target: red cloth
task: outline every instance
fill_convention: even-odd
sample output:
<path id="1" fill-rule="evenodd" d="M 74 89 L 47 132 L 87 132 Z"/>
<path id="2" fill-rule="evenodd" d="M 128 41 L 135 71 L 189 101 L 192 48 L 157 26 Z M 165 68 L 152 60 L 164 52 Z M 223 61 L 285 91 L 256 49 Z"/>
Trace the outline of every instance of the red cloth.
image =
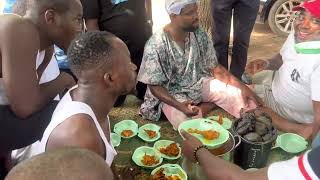
<path id="1" fill-rule="evenodd" d="M 295 11 L 298 11 L 302 9 L 304 9 L 311 13 L 314 16 L 318 18 L 320 18 L 320 0 L 306 0 L 306 1 L 299 6 L 298 6 L 292 9 Z"/>

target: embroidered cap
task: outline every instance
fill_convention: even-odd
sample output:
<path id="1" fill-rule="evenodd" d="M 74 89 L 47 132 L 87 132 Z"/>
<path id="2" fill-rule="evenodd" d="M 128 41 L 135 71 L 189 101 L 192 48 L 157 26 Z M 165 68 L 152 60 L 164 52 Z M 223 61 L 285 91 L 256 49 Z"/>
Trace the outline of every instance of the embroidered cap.
<path id="1" fill-rule="evenodd" d="M 197 0 L 166 0 L 165 3 L 166 10 L 169 15 L 173 14 L 178 15 L 180 15 L 181 11 L 185 6 L 190 4 L 197 3 Z"/>

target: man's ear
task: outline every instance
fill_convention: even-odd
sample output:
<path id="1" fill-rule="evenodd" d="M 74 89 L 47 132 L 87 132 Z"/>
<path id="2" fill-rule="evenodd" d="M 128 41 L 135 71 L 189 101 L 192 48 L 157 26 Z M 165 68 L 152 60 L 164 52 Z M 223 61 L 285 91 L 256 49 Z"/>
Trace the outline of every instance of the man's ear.
<path id="1" fill-rule="evenodd" d="M 45 11 L 45 20 L 47 24 L 54 24 L 56 20 L 56 13 L 53 9 L 49 9 Z"/>
<path id="2" fill-rule="evenodd" d="M 105 73 L 103 77 L 103 79 L 106 85 L 109 86 L 110 86 L 110 83 L 111 85 L 114 81 L 112 75 L 108 73 Z"/>

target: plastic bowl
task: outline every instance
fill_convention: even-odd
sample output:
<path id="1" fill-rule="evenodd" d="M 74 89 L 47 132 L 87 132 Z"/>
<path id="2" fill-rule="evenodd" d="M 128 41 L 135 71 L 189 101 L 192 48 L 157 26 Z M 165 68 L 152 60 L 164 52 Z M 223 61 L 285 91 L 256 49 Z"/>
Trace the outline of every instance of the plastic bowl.
<path id="1" fill-rule="evenodd" d="M 229 139 L 229 134 L 227 130 L 223 128 L 220 124 L 214 121 L 206 119 L 192 119 L 194 120 L 190 120 L 182 122 L 179 126 L 178 130 L 183 139 L 183 135 L 182 137 L 181 132 L 182 129 L 187 132 L 189 128 L 201 130 L 213 130 L 219 132 L 220 134 L 218 138 L 213 140 L 209 140 L 205 139 L 202 135 L 192 133 L 192 135 L 199 139 L 201 142 L 209 148 L 211 149 L 220 147 L 222 145 Z"/>
<path id="2" fill-rule="evenodd" d="M 186 173 L 179 165 L 175 164 L 165 164 L 155 169 L 151 172 L 151 175 L 153 175 L 159 170 L 162 168 L 164 168 L 164 173 L 166 176 L 175 175 L 179 176 L 182 180 L 187 180 L 188 178 Z"/>
<path id="3" fill-rule="evenodd" d="M 162 157 L 169 160 L 173 160 L 177 159 L 181 157 L 181 149 L 180 144 L 173 141 L 167 140 L 161 140 L 157 141 L 154 145 L 154 149 L 161 154 Z M 178 156 L 172 157 L 173 156 L 168 156 L 164 154 L 163 155 L 160 151 L 161 148 L 165 148 L 171 144 L 173 143 L 176 143 L 179 149 L 179 153 Z"/>
<path id="4" fill-rule="evenodd" d="M 139 137 L 143 140 L 147 142 L 153 142 L 157 140 L 161 137 L 160 130 L 161 127 L 157 125 L 153 124 L 149 123 L 151 124 L 145 124 L 145 125 L 140 127 L 138 131 L 138 137 Z M 156 136 L 154 138 L 150 138 L 146 132 L 144 131 L 146 130 L 151 130 L 156 132 Z"/>
<path id="5" fill-rule="evenodd" d="M 121 136 L 119 136 L 119 135 L 115 133 L 111 133 L 111 142 L 113 147 L 116 147 L 120 145 L 121 141 Z"/>
<path id="6" fill-rule="evenodd" d="M 135 164 L 141 167 L 149 168 L 153 168 L 160 165 L 162 163 L 163 159 L 161 156 L 161 154 L 154 149 L 154 148 L 146 146 L 142 146 L 142 147 L 137 148 L 134 152 L 132 156 L 132 160 L 136 163 Z M 141 160 L 143 159 L 143 157 L 145 154 L 155 156 L 158 161 L 159 159 L 159 162 L 158 163 L 151 166 L 147 166 L 143 164 Z"/>
<path id="7" fill-rule="evenodd" d="M 229 118 L 223 117 L 223 124 L 221 126 L 226 129 L 229 130 L 227 129 L 231 129 L 232 125 L 232 122 Z M 217 121 L 219 118 L 219 116 L 210 116 L 212 117 L 208 117 L 206 118 L 212 120 Z"/>
<path id="8" fill-rule="evenodd" d="M 277 138 L 276 142 L 276 146 L 279 147 L 285 151 L 289 153 L 299 153 L 307 149 L 308 142 L 302 137 L 296 134 L 292 133 L 284 133 L 286 134 L 279 135 Z"/>
<path id="9" fill-rule="evenodd" d="M 138 129 L 138 125 L 135 121 L 131 120 L 124 120 L 120 122 L 116 124 L 115 124 L 114 128 L 114 132 L 123 138 L 127 138 L 125 139 L 131 138 L 137 135 Z M 121 135 L 122 131 L 124 131 L 125 130 L 130 130 L 134 133 L 131 136 L 127 137 L 125 137 Z"/>

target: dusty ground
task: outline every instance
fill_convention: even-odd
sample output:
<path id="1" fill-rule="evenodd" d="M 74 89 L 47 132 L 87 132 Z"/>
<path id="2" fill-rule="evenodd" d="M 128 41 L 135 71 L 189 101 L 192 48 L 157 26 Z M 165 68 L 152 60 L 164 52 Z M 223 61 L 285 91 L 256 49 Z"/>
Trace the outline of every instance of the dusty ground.
<path id="1" fill-rule="evenodd" d="M 252 33 L 251 38 L 249 50 L 248 59 L 249 61 L 252 60 L 259 58 L 266 58 L 270 57 L 276 53 L 278 53 L 282 46 L 286 38 L 284 37 L 280 37 L 272 33 L 268 25 L 260 24 L 256 24 Z"/>

